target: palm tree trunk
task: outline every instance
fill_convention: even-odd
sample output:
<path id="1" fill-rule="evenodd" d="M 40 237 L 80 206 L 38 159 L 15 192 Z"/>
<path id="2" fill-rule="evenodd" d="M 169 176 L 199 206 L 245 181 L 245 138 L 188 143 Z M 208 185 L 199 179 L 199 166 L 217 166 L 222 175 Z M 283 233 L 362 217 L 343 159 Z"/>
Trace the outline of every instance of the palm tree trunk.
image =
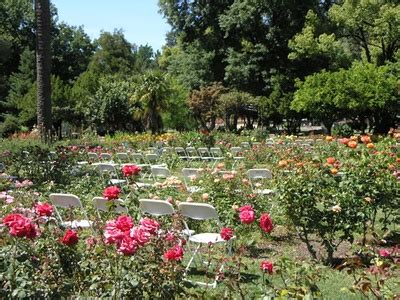
<path id="1" fill-rule="evenodd" d="M 51 85 L 50 81 L 51 65 L 51 27 L 50 4 L 50 0 L 35 0 L 35 12 L 37 28 L 36 29 L 36 56 L 37 78 L 37 123 L 42 140 L 48 142 L 50 135 L 52 126 L 51 113 Z"/>

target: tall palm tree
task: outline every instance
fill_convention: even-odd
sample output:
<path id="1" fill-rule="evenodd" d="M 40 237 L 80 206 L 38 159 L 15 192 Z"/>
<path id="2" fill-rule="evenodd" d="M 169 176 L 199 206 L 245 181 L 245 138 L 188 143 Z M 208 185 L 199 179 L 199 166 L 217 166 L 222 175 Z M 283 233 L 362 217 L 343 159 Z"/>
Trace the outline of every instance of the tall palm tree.
<path id="1" fill-rule="evenodd" d="M 143 74 L 137 86 L 136 91 L 136 98 L 140 103 L 142 107 L 143 113 L 143 120 L 145 124 L 146 128 L 150 129 L 154 135 L 155 134 L 161 132 L 163 128 L 163 125 L 161 116 L 161 112 L 165 107 L 167 98 L 170 92 L 168 85 L 168 79 L 165 77 L 166 75 L 159 71 L 150 71 L 144 74 Z"/>
<path id="2" fill-rule="evenodd" d="M 35 0 L 36 32 L 36 57 L 37 79 L 37 122 L 40 133 L 43 140 L 48 141 L 52 126 L 51 113 L 51 85 L 50 81 L 51 65 L 51 25 L 50 4 L 50 0 Z"/>

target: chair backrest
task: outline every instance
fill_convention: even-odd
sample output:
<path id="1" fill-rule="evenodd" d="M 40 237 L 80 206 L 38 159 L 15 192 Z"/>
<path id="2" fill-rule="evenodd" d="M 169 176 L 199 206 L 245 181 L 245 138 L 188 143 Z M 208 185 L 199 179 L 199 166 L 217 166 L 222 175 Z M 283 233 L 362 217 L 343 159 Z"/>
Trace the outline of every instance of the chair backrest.
<path id="1" fill-rule="evenodd" d="M 143 154 L 141 153 L 136 152 L 131 154 L 133 158 L 137 163 L 141 163 L 145 161 L 145 158 Z"/>
<path id="2" fill-rule="evenodd" d="M 240 147 L 231 147 L 230 150 L 233 156 L 234 155 L 235 155 L 241 152 L 242 152 L 242 148 Z"/>
<path id="3" fill-rule="evenodd" d="M 241 146 L 242 148 L 246 148 L 249 149 L 250 147 L 250 143 L 248 142 L 241 142 Z"/>
<path id="4" fill-rule="evenodd" d="M 154 152 L 158 149 L 155 147 L 151 146 L 147 148 L 148 150 L 149 151 L 153 153 L 156 153 Z"/>
<path id="5" fill-rule="evenodd" d="M 188 156 L 194 157 L 192 156 L 198 156 L 198 154 L 195 148 L 193 147 L 186 147 L 186 154 L 187 152 Z"/>
<path id="6" fill-rule="evenodd" d="M 187 156 L 185 149 L 182 147 L 175 147 L 175 151 L 178 156 Z"/>
<path id="7" fill-rule="evenodd" d="M 99 163 L 98 165 L 97 163 L 97 167 L 101 175 L 105 173 L 109 173 L 117 175 L 117 172 L 115 166 L 112 164 L 103 163 Z"/>
<path id="8" fill-rule="evenodd" d="M 147 213 L 154 216 L 173 215 L 175 212 L 174 207 L 169 202 L 161 200 L 149 199 L 140 199 L 139 202 L 139 206 L 141 210 L 143 213 Z"/>
<path id="9" fill-rule="evenodd" d="M 218 147 L 211 147 L 210 150 L 211 154 L 215 157 L 222 157 L 223 155 L 222 150 Z"/>
<path id="10" fill-rule="evenodd" d="M 101 153 L 100 155 L 101 159 L 105 161 L 110 160 L 112 159 L 112 155 L 108 153 Z"/>
<path id="11" fill-rule="evenodd" d="M 102 197 L 94 197 L 93 200 L 93 204 L 95 208 L 99 211 L 108 212 L 109 210 L 107 204 L 110 200 L 107 199 Z M 120 199 L 114 199 L 116 200 L 112 200 L 114 205 L 114 212 L 117 213 L 123 213 L 127 214 L 128 212 L 127 208 L 124 205 L 123 207 L 124 201 Z"/>
<path id="12" fill-rule="evenodd" d="M 248 177 L 251 179 L 270 179 L 272 178 L 272 174 L 270 170 L 268 169 L 249 169 L 247 172 Z"/>
<path id="13" fill-rule="evenodd" d="M 186 182 L 186 179 L 190 179 L 194 176 L 197 177 L 200 171 L 199 169 L 195 168 L 183 168 L 182 171 L 183 176 Z"/>
<path id="14" fill-rule="evenodd" d="M 160 157 L 156 154 L 152 153 L 148 154 L 146 154 L 146 159 L 150 162 L 157 162 L 159 158 Z"/>
<path id="15" fill-rule="evenodd" d="M 119 152 L 121 153 L 116 153 L 116 155 L 117 159 L 121 162 L 129 162 L 130 159 L 128 153 L 124 152 Z"/>
<path id="16" fill-rule="evenodd" d="M 160 178 L 158 177 L 166 178 L 170 176 L 171 176 L 171 174 L 170 170 L 166 167 L 156 166 L 152 166 L 151 168 L 151 172 L 154 178 Z"/>
<path id="17" fill-rule="evenodd" d="M 211 155 L 208 149 L 209 148 L 203 147 L 199 147 L 197 150 L 201 157 L 211 157 Z"/>
<path id="18" fill-rule="evenodd" d="M 2 163 L 0 163 L 0 172 L 3 172 L 5 169 L 5 165 Z"/>
<path id="19" fill-rule="evenodd" d="M 214 219 L 218 221 L 219 223 L 219 218 L 217 213 L 215 209 L 212 205 L 204 203 L 186 202 L 181 202 L 178 206 L 180 211 L 183 216 L 196 220 L 207 220 Z"/>
<path id="20" fill-rule="evenodd" d="M 87 155 L 89 159 L 97 161 L 99 160 L 99 155 L 98 157 L 97 153 L 93 152 L 88 152 Z"/>
<path id="21" fill-rule="evenodd" d="M 65 208 L 73 208 L 77 207 L 82 208 L 82 204 L 79 198 L 79 197 L 76 196 L 72 194 L 53 193 L 49 195 L 50 200 L 55 206 Z"/>

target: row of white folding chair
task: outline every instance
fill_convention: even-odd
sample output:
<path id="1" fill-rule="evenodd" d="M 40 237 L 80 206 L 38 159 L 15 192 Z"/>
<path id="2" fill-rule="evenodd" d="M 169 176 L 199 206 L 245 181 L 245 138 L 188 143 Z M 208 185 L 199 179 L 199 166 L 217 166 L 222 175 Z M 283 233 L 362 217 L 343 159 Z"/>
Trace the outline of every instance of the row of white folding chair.
<path id="1" fill-rule="evenodd" d="M 272 172 L 268 169 L 250 169 L 246 172 L 248 177 L 254 193 L 264 195 L 270 195 L 274 193 L 274 190 L 270 189 L 260 188 L 257 187 L 256 181 L 260 181 L 260 180 L 264 183 L 265 180 L 269 180 L 272 179 Z"/>

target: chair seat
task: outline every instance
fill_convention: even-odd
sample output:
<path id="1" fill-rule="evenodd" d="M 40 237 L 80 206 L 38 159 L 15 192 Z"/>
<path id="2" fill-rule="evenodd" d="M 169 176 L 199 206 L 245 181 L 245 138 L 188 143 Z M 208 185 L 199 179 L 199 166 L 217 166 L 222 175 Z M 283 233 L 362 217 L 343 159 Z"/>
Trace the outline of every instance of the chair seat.
<path id="1" fill-rule="evenodd" d="M 194 230 L 188 229 L 184 229 L 180 232 L 184 235 L 187 236 L 192 236 L 195 232 Z"/>
<path id="2" fill-rule="evenodd" d="M 200 234 L 196 234 L 189 237 L 189 241 L 196 243 L 202 243 L 206 244 L 213 243 L 221 243 L 226 242 L 220 235 L 219 233 L 198 233 Z"/>
<path id="3" fill-rule="evenodd" d="M 275 192 L 274 190 L 266 189 L 257 189 L 259 190 L 255 190 L 256 195 L 257 194 L 266 195 L 274 194 Z"/>
<path id="4" fill-rule="evenodd" d="M 64 221 L 62 224 L 63 226 L 73 228 L 71 229 L 82 228 L 90 228 L 92 224 L 92 222 L 88 220 L 75 220 L 73 221 Z"/>
<path id="5" fill-rule="evenodd" d="M 241 160 L 245 159 L 245 157 L 239 156 L 238 157 L 234 157 L 235 160 Z"/>
<path id="6" fill-rule="evenodd" d="M 148 188 L 153 187 L 153 184 L 149 183 L 139 182 L 135 182 L 135 184 L 136 184 L 138 188 Z"/>
<path id="7" fill-rule="evenodd" d="M 126 184 L 126 180 L 120 179 L 110 179 L 111 184 L 113 185 Z"/>
<path id="8" fill-rule="evenodd" d="M 76 163 L 79 165 L 86 165 L 89 163 L 86 161 L 80 161 Z"/>

